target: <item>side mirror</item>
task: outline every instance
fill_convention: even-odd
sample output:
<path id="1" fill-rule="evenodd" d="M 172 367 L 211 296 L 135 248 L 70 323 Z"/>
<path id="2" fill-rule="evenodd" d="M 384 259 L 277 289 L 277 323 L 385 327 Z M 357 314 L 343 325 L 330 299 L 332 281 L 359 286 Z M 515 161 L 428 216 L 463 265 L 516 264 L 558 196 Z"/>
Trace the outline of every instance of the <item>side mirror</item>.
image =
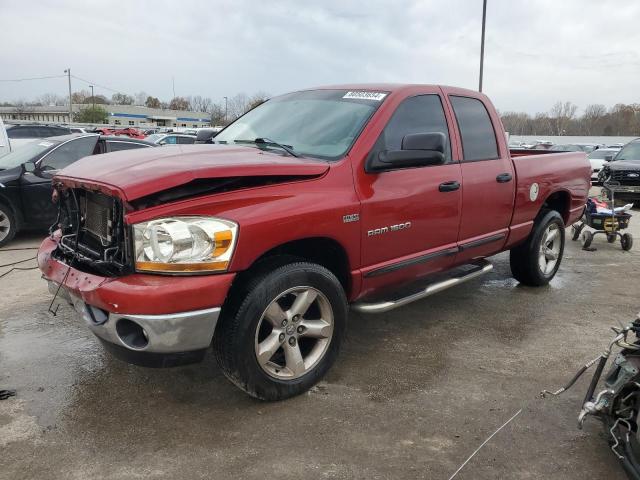
<path id="1" fill-rule="evenodd" d="M 37 167 L 35 163 L 33 162 L 27 162 L 23 164 L 23 168 L 25 172 L 33 173 L 36 171 Z"/>
<path id="2" fill-rule="evenodd" d="M 403 137 L 401 145 L 401 150 L 383 151 L 378 152 L 374 151 L 371 153 L 366 165 L 366 172 L 374 172 L 404 168 L 409 168 L 434 165 L 443 164 L 445 160 L 446 136 L 440 132 L 424 133 L 409 134 Z"/>
<path id="3" fill-rule="evenodd" d="M 604 158 L 604 160 L 608 162 L 612 161 L 614 157 L 612 156 L 614 155 L 606 155 Z"/>

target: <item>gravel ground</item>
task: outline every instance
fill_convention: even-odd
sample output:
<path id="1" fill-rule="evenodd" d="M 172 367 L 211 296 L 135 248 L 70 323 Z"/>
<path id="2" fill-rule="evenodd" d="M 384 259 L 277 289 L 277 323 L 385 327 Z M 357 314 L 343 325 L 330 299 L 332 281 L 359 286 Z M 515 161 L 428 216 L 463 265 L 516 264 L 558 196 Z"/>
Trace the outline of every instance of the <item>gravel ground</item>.
<path id="1" fill-rule="evenodd" d="M 0 479 L 170 478 L 256 478 L 425 478 L 446 480 L 485 439 L 519 410 L 523 412 L 501 431 L 464 468 L 455 479 L 625 479 L 598 422 L 589 419 L 583 431 L 576 429 L 576 417 L 589 380 L 585 378 L 563 397 L 545 400 L 537 398 L 541 389 L 561 386 L 585 362 L 602 350 L 610 337 L 609 325 L 630 321 L 640 308 L 640 214 L 631 225 L 639 244 L 629 253 L 597 236 L 595 252 L 582 251 L 577 244 L 568 240 L 561 271 L 548 287 L 534 289 L 520 286 L 510 276 L 507 254 L 494 256 L 495 270 L 482 278 L 398 310 L 375 316 L 350 314 L 347 336 L 340 358 L 324 382 L 309 393 L 284 402 L 270 404 L 252 400 L 225 380 L 210 354 L 202 364 L 165 370 L 138 368 L 111 358 L 65 304 L 55 317 L 46 312 L 51 300 L 38 270 L 12 272 L 0 280 L 0 388 L 17 388 L 17 396 L 0 402 Z M 34 250 L 0 252 L 0 265 L 31 257 Z M 21 235 L 10 248 L 37 246 L 39 235 Z"/>

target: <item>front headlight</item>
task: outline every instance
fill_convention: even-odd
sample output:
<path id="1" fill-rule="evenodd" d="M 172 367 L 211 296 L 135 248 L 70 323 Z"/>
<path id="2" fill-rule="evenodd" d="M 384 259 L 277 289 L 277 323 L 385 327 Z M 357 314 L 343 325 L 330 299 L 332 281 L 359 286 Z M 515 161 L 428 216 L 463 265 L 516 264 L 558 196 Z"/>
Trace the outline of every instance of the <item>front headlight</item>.
<path id="1" fill-rule="evenodd" d="M 208 272 L 223 271 L 227 269 L 235 246 L 238 225 L 231 221 L 208 217 L 190 217 L 184 216 L 159 219 L 133 225 L 135 242 L 135 258 L 136 270 L 161 273 L 200 272 Z"/>

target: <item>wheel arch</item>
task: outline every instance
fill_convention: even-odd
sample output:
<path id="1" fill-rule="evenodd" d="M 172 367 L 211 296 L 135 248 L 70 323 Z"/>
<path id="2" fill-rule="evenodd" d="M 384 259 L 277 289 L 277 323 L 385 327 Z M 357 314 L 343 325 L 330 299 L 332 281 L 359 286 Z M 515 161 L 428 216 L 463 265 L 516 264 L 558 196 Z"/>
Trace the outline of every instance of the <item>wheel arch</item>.
<path id="1" fill-rule="evenodd" d="M 287 242 L 273 247 L 255 259 L 248 268 L 240 272 L 232 285 L 230 297 L 236 297 L 235 293 L 239 293 L 250 278 L 267 270 L 271 270 L 287 263 L 298 261 L 305 261 L 318 264 L 326 268 L 336 276 L 348 297 L 352 287 L 349 258 L 346 250 L 341 243 L 331 237 L 308 237 Z"/>
<path id="2" fill-rule="evenodd" d="M 566 226 L 569 220 L 571 200 L 571 196 L 569 192 L 565 190 L 558 190 L 549 194 L 543 202 L 537 216 L 538 219 L 546 210 L 555 210 L 560 214 Z"/>
<path id="3" fill-rule="evenodd" d="M 24 222 L 24 217 L 23 219 L 22 213 L 7 196 L 0 194 L 0 204 L 11 210 L 12 215 L 13 214 L 16 221 L 16 231 L 20 230 L 20 229 Z"/>

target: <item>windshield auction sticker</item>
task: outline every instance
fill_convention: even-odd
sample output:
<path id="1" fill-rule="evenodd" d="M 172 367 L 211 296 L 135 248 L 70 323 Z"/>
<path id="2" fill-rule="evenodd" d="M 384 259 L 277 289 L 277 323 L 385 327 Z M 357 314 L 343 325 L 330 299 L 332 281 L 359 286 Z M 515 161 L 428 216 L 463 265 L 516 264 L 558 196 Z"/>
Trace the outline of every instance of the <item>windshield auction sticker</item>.
<path id="1" fill-rule="evenodd" d="M 371 100 L 377 101 L 381 101 L 385 98 L 387 94 L 382 92 L 360 91 L 349 91 L 341 98 L 348 99 Z"/>

